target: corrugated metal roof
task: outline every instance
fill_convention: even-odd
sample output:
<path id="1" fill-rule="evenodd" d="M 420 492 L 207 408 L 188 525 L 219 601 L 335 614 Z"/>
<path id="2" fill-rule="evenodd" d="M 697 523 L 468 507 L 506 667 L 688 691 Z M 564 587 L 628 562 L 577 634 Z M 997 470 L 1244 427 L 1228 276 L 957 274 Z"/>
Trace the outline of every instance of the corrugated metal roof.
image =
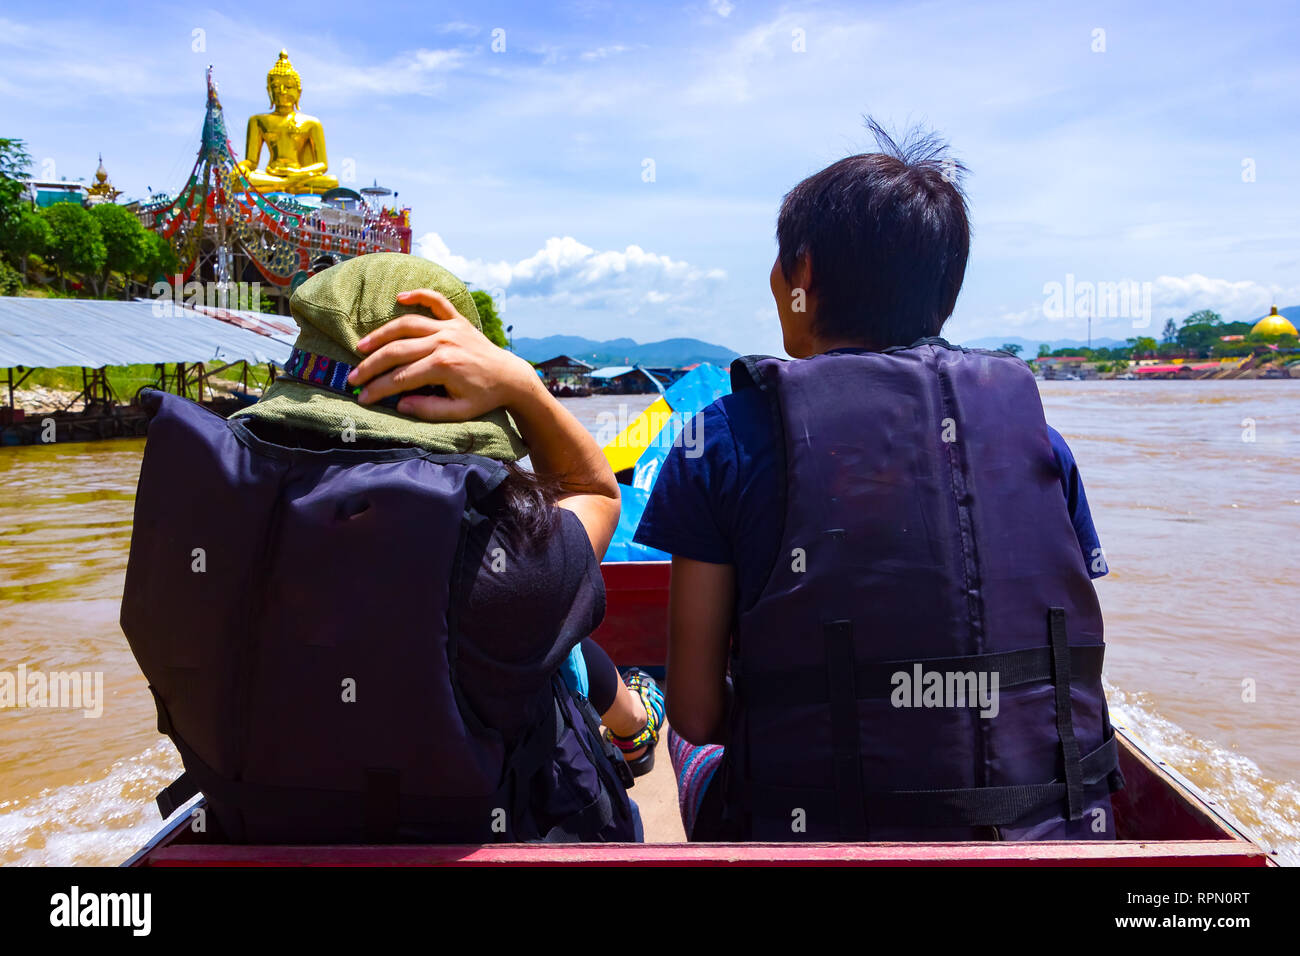
<path id="1" fill-rule="evenodd" d="M 580 367 L 590 369 L 594 367 L 590 364 L 578 358 L 574 358 L 566 354 L 562 354 L 534 364 L 539 367 L 555 365 L 574 367 Z"/>
<path id="2" fill-rule="evenodd" d="M 589 377 L 594 378 L 614 378 L 626 374 L 635 370 L 635 368 L 630 366 L 619 366 L 617 367 L 605 367 L 596 370 L 590 373 Z"/>
<path id="3" fill-rule="evenodd" d="M 291 346 L 296 342 L 299 330 L 293 319 L 285 316 L 273 315 L 250 310 L 232 309 L 194 305 L 189 308 L 228 323 L 275 339 Z"/>
<path id="4" fill-rule="evenodd" d="M 280 334 L 276 338 L 176 305 L 169 301 L 117 301 L 0 297 L 0 368 L 80 366 L 95 367 L 166 362 L 231 362 L 243 360 L 258 363 L 272 361 L 282 364 L 289 358 L 290 346 Z"/>

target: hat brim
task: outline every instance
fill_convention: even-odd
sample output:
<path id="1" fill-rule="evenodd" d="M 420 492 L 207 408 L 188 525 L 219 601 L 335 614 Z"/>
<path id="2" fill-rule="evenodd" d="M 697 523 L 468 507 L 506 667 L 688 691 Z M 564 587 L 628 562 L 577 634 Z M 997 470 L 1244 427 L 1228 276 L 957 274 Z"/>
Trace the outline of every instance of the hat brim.
<path id="1" fill-rule="evenodd" d="M 233 413 L 230 417 L 248 417 L 340 436 L 343 441 L 358 439 L 409 444 L 442 454 L 471 454 L 502 461 L 515 461 L 527 455 L 528 449 L 505 409 L 499 408 L 477 419 L 464 422 L 434 423 L 410 417 L 385 406 L 362 405 L 350 399 L 302 382 L 280 379 L 272 383 L 256 404 Z"/>

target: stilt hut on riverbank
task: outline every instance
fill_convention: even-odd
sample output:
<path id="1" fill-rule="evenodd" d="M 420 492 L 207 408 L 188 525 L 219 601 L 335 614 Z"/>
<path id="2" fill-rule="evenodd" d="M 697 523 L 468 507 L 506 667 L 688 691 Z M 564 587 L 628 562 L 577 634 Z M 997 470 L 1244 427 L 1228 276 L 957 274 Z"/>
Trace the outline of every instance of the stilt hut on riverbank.
<path id="1" fill-rule="evenodd" d="M 256 397 L 253 392 L 270 381 L 288 358 L 297 330 L 286 321 L 254 313 L 178 305 L 171 300 L 117 301 L 0 297 L 0 420 L 0 445 L 75 441 L 143 434 L 146 416 L 134 403 L 135 394 L 119 395 L 110 375 L 111 368 L 133 365 L 154 366 L 152 386 L 181 394 L 225 413 Z M 44 409 L 30 416 L 17 400 L 17 393 L 36 369 L 80 369 L 81 390 L 57 410 Z M 217 395 L 211 387 L 212 377 L 232 370 L 240 373 L 233 395 Z"/>

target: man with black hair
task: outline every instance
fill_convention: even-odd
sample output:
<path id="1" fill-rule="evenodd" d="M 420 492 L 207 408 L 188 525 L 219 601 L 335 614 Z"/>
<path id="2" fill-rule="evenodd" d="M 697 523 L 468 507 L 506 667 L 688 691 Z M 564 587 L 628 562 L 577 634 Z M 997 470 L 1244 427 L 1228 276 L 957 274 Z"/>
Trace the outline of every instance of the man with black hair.
<path id="1" fill-rule="evenodd" d="M 959 182 L 963 169 L 933 134 L 914 135 L 899 146 L 871 119 L 880 151 L 844 158 L 798 184 L 782 201 L 771 282 L 789 361 L 750 356 L 732 364 L 733 392 L 701 412 L 702 456 L 668 455 L 635 538 L 673 555 L 668 674 L 669 737 L 684 824 L 691 839 L 888 840 L 1114 838 L 1109 792 L 1121 783 L 1101 683 L 1102 621 L 1091 579 L 1107 572 L 1073 456 L 1060 435 L 1046 425 L 1032 373 L 1012 355 L 957 348 L 938 337 L 957 301 L 970 249 L 968 210 Z"/>

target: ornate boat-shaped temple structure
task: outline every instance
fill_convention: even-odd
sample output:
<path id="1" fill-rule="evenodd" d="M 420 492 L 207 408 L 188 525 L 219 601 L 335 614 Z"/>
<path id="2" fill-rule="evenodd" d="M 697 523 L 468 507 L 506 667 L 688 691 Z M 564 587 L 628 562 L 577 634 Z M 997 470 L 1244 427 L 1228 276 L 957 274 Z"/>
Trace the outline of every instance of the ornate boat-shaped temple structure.
<path id="1" fill-rule="evenodd" d="M 411 251 L 410 209 L 381 203 L 388 190 L 373 185 L 359 192 L 339 187 L 336 178 L 325 174 L 324 137 L 319 120 L 296 111 L 300 82 L 284 51 L 267 78 L 273 112 L 253 116 L 249 122 L 249 155 L 241 162 L 232 148 L 211 67 L 207 71 L 206 114 L 197 159 L 186 183 L 175 196 L 159 194 L 135 208 L 143 224 L 168 239 L 178 254 L 183 282 L 228 284 L 258 283 L 286 315 L 289 295 L 313 273 L 350 257 L 379 251 Z M 264 141 L 270 153 L 265 169 L 256 168 Z"/>

